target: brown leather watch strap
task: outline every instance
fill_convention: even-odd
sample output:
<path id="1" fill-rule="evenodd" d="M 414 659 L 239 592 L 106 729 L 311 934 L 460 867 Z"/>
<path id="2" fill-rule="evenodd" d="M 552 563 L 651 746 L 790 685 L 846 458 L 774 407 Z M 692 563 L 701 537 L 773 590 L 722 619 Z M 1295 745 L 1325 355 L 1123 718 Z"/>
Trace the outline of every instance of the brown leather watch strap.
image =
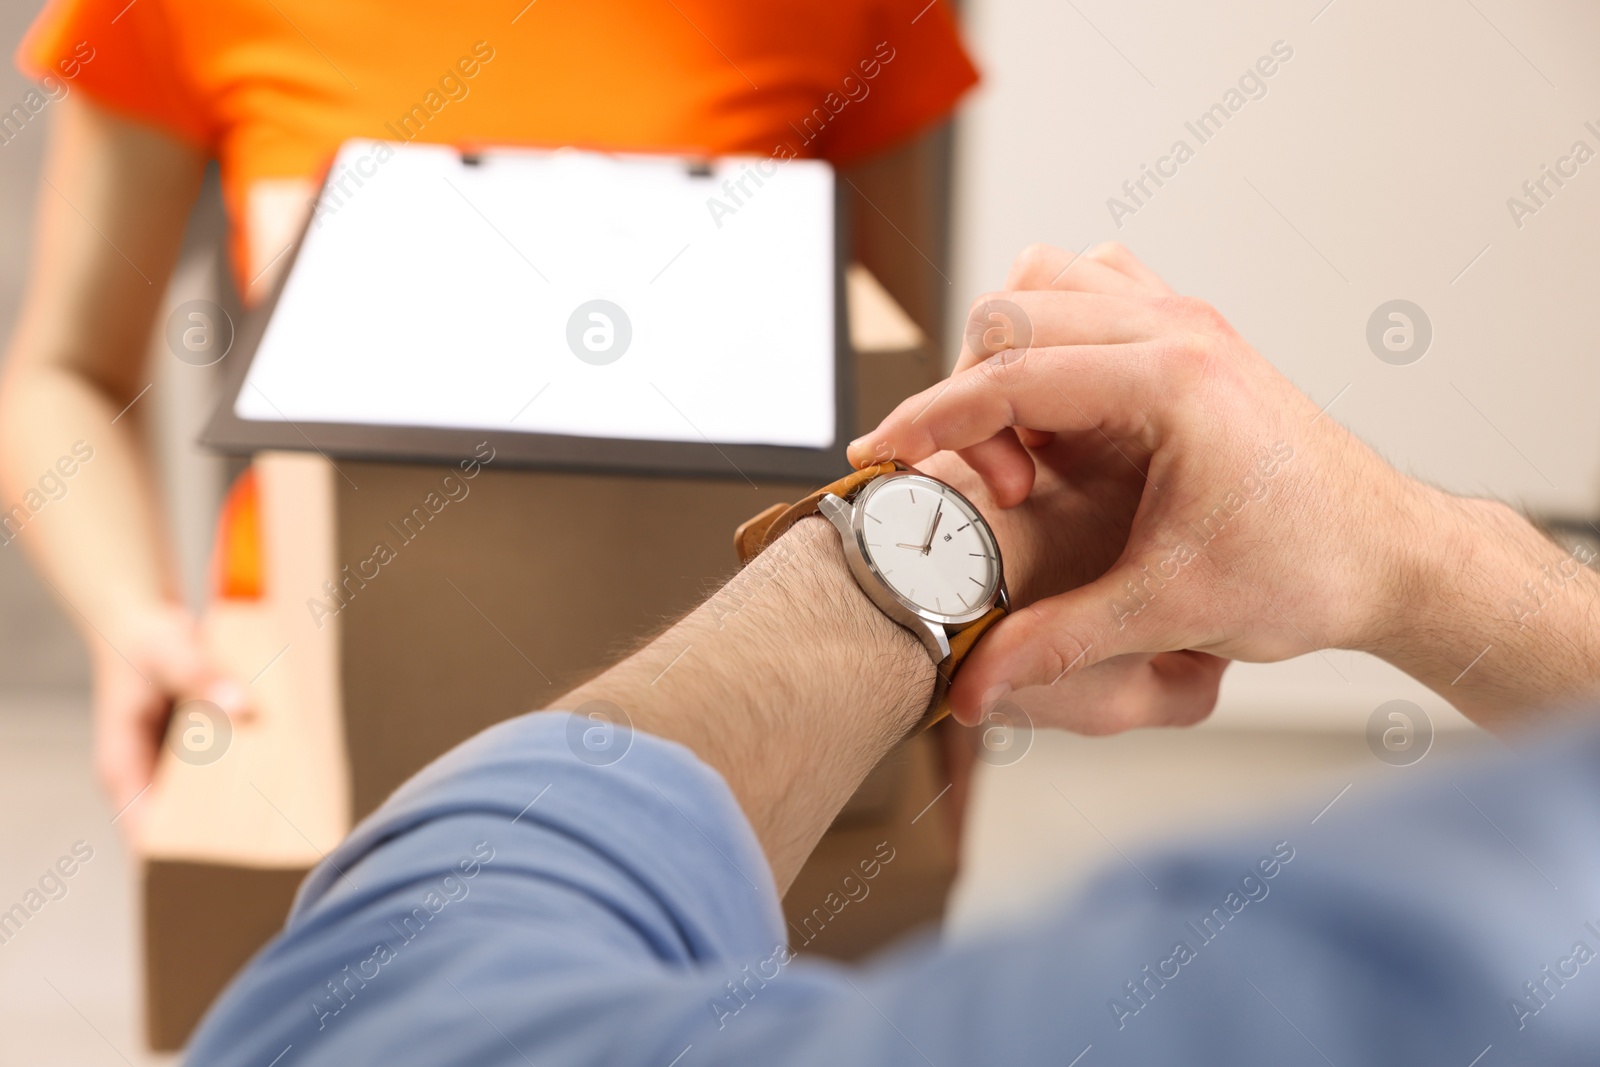
<path id="1" fill-rule="evenodd" d="M 746 564 L 801 519 L 817 513 L 820 501 L 825 495 L 832 494 L 847 498 L 862 486 L 878 476 L 899 469 L 898 463 L 888 462 L 857 470 L 819 489 L 792 505 L 775 504 L 743 523 L 736 529 L 734 537 L 735 548 L 741 563 Z"/>
<path id="2" fill-rule="evenodd" d="M 986 614 L 965 627 L 949 636 L 950 655 L 938 664 L 931 709 L 918 724 L 917 731 L 925 730 L 950 714 L 951 709 L 947 697 L 957 668 L 975 646 L 984 633 L 1006 614 L 1006 607 L 997 605 Z"/>

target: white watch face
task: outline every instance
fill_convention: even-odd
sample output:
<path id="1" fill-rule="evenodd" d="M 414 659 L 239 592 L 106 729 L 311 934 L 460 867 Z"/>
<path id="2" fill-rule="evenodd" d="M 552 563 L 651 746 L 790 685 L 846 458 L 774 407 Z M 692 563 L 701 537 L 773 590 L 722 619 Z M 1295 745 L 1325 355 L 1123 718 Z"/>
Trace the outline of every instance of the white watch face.
<path id="1" fill-rule="evenodd" d="M 997 592 L 1001 576 L 998 550 L 985 521 L 962 496 L 937 481 L 916 474 L 882 478 L 868 486 L 857 503 L 862 515 L 861 529 L 866 555 L 885 583 L 906 602 L 922 612 L 954 617 L 972 613 L 974 609 L 991 604 Z"/>

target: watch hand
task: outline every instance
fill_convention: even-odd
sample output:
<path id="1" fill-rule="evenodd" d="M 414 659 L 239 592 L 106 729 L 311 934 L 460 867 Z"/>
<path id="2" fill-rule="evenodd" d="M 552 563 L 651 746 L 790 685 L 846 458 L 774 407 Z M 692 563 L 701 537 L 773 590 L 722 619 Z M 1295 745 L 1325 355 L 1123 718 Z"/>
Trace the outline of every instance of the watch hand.
<path id="1" fill-rule="evenodd" d="M 918 544 L 896 543 L 896 547 L 899 547 L 920 552 L 923 550 L 923 546 Z"/>
<path id="2" fill-rule="evenodd" d="M 937 508 L 924 543 L 920 548 L 921 553 L 927 556 L 930 552 L 933 539 L 942 516 L 942 500 Z"/>
<path id="3" fill-rule="evenodd" d="M 931 517 L 927 533 L 925 537 L 925 543 L 930 543 L 934 527 L 937 524 L 939 512 L 942 508 L 942 500 L 940 504 L 936 509 L 934 516 Z M 919 549 L 923 547 L 918 545 Z"/>

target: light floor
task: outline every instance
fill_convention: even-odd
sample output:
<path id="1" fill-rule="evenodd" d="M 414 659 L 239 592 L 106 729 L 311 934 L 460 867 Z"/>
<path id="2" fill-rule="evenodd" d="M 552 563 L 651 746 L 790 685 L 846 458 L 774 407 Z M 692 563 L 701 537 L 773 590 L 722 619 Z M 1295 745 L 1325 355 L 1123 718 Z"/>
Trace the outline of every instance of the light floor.
<path id="1" fill-rule="evenodd" d="M 152 1056 L 144 1050 L 139 1014 L 135 896 L 132 869 L 94 781 L 89 758 L 89 721 L 84 698 L 22 699 L 0 698 L 0 910 L 20 901 L 46 871 L 81 840 L 93 849 L 93 857 L 66 882 L 67 894 L 48 903 L 9 942 L 0 945 L 0 1065 L 167 1065 L 173 1058 Z"/>
<path id="2" fill-rule="evenodd" d="M 952 923 L 963 930 L 1014 919 L 1042 900 L 1073 885 L 1106 863 L 1123 863 L 1151 841 L 1182 834 L 1211 832 L 1280 811 L 1285 802 L 1301 803 L 1313 813 L 1351 782 L 1356 796 L 1407 774 L 1376 761 L 1359 735 L 1210 730 L 1151 732 L 1097 740 L 1040 732 L 1027 756 L 1009 767 L 985 767 L 975 797 L 966 871 L 953 903 Z M 0 698 L 0 908 L 9 907 L 80 839 L 94 848 L 94 857 L 69 882 L 67 895 L 50 903 L 11 941 L 0 946 L 0 1065 L 137 1065 L 173 1063 L 145 1052 L 141 1033 L 134 875 L 90 772 L 88 718 L 83 698 Z M 1458 735 L 1442 735 L 1434 760 L 1474 742 Z"/>

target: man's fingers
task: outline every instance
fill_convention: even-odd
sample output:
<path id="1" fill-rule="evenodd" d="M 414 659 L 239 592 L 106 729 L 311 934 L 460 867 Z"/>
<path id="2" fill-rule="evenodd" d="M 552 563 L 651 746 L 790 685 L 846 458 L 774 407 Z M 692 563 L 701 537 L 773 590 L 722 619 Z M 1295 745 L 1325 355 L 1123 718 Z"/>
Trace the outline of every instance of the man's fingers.
<path id="1" fill-rule="evenodd" d="M 1140 727 L 1193 725 L 1213 711 L 1227 660 L 1201 652 L 1177 651 L 1153 655 L 1137 654 L 1119 656 L 1067 677 L 1053 686 L 1028 690 L 1017 699 L 1036 724 L 1065 728 L 1081 734 L 1102 736 Z"/>
<path id="2" fill-rule="evenodd" d="M 1171 319 L 1153 300 L 1095 293 L 1011 290 L 984 295 L 972 304 L 964 330 L 963 346 L 954 371 L 959 373 L 1005 351 L 1021 354 L 1031 349 L 1077 345 L 1127 344 L 1150 340 L 1171 333 Z"/>
<path id="3" fill-rule="evenodd" d="M 1022 608 L 1001 622 L 981 640 L 956 677 L 950 696 L 952 705 L 964 722 L 974 722 L 982 708 L 1007 692 L 1038 686 L 1057 687 L 1068 679 L 1116 657 L 1132 654 L 1154 654 L 1183 649 L 1192 643 L 1182 631 L 1179 620 L 1168 617 L 1167 606 L 1158 596 L 1139 596 L 1140 580 L 1146 577 L 1143 570 L 1126 562 L 1090 584 Z"/>
<path id="4" fill-rule="evenodd" d="M 982 638 L 957 673 L 948 698 L 960 722 L 977 723 L 984 708 L 1011 693 L 1037 686 L 1052 686 L 1117 654 L 1117 648 L 1108 644 L 1100 619 L 1088 619 L 1104 599 L 1092 585 L 1028 606 L 1004 619 Z"/>
<path id="5" fill-rule="evenodd" d="M 960 456 L 983 480 L 998 506 L 1002 508 L 1015 507 L 1028 497 L 1034 483 L 1035 467 L 1033 458 L 1023 446 L 1015 432 L 1007 428 L 986 440 L 959 451 Z"/>
<path id="6" fill-rule="evenodd" d="M 1107 717 L 1097 724 L 1107 732 L 1142 725 L 1187 726 L 1201 721 L 1215 709 L 1223 675 L 1230 661 L 1208 653 L 1189 650 L 1177 650 L 1148 656 L 1138 655 L 1125 657 L 1139 666 L 1120 706 L 1113 704 L 1109 708 L 1117 717 Z"/>
<path id="7" fill-rule="evenodd" d="M 1156 350 L 1140 345 L 1030 349 L 1023 358 L 991 360 L 903 401 L 877 429 L 852 443 L 848 456 L 857 467 L 889 454 L 912 464 L 938 451 L 967 449 L 1012 426 L 1048 432 L 1099 429 L 1113 437 L 1144 436 L 1149 427 L 1152 403 L 1176 384 L 1154 389 Z"/>
<path id="8" fill-rule="evenodd" d="M 1145 290 L 1162 295 L 1175 295 L 1173 290 L 1152 270 L 1141 261 L 1125 246 L 1118 242 L 1106 242 L 1091 248 L 1087 254 L 1092 259 L 1138 282 Z"/>
<path id="9" fill-rule="evenodd" d="M 1014 724 L 1017 716 L 1008 703 L 1021 709 L 1035 727 L 1064 728 L 1083 735 L 1104 736 L 1135 728 L 1189 726 L 1207 717 L 1214 709 L 1227 660 L 1201 652 L 1179 651 L 1151 655 L 1135 654 L 1120 656 L 1072 674 L 1053 686 L 1029 688 L 983 708 L 980 723 Z"/>
<path id="10" fill-rule="evenodd" d="M 1041 244 L 1027 247 L 1013 262 L 1006 281 L 1007 289 L 1066 290 L 1121 295 L 1149 294 L 1150 290 L 1143 282 L 1119 270 L 1091 252 L 1079 253 Z"/>

